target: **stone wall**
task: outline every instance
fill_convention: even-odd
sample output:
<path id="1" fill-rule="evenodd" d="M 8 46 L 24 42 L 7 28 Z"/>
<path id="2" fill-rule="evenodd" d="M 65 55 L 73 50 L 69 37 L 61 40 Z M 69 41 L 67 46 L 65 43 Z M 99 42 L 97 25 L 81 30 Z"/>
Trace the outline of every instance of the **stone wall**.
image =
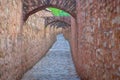
<path id="1" fill-rule="evenodd" d="M 19 77 L 19 73 L 20 75 L 22 71 L 21 70 L 21 66 L 19 66 L 21 63 L 21 56 L 19 56 L 20 52 L 19 54 L 18 51 L 19 49 L 17 44 L 18 42 L 17 34 L 20 28 L 21 24 L 22 5 L 21 0 L 0 0 L 0 80 L 15 80 L 16 77 Z"/>
<path id="2" fill-rule="evenodd" d="M 120 80 L 120 26 L 120 0 L 76 0 L 77 2 L 77 7 L 76 16 L 78 17 L 71 17 L 71 28 L 63 32 L 67 40 L 68 38 L 71 45 L 72 53 L 72 54 L 76 69 L 82 80 Z M 23 25 L 22 4 L 21 0 L 0 0 L 0 80 L 19 80 L 22 75 L 26 70 L 31 68 L 42 56 L 44 56 L 48 49 L 49 49 L 56 39 L 55 37 L 59 32 L 60 34 L 62 29 L 59 29 L 47 27 L 45 30 L 44 25 L 44 19 L 40 17 L 44 15 L 52 16 L 52 14 L 43 10 L 44 11 L 42 11 L 30 16 L 27 21 Z"/>
<path id="3" fill-rule="evenodd" d="M 78 25 L 77 29 L 78 29 L 76 34 L 78 37 L 78 42 L 76 39 L 77 44 L 78 52 L 73 54 L 77 55 L 76 56 L 76 62 L 75 60 L 77 70 L 79 74 L 83 80 L 120 80 L 120 0 L 77 0 L 77 27 Z"/>
<path id="4" fill-rule="evenodd" d="M 66 38 L 69 39 L 72 49 L 72 54 L 76 69 L 79 75 L 82 80 L 120 80 L 120 5 L 120 1 L 118 0 L 76 0 L 77 2 L 77 17 L 76 19 L 71 17 L 71 30 L 63 32 Z"/>
<path id="5" fill-rule="evenodd" d="M 22 52 L 21 50 L 22 58 L 22 69 L 25 71 L 31 67 L 42 58 L 52 45 L 56 40 L 56 36 L 57 32 L 54 28 L 53 30 L 49 27 L 45 28 L 44 20 L 45 19 L 41 17 L 48 16 L 54 16 L 51 13 L 44 10 L 43 11 L 37 12 L 37 13 L 30 16 L 25 24 L 24 23 L 22 34 Z"/>
<path id="6" fill-rule="evenodd" d="M 29 19 L 23 25 L 22 16 L 22 7 L 21 0 L 11 0 L 13 1 L 7 0 L 0 0 L 0 80 L 19 80 L 20 78 L 26 70 L 30 69 L 38 60 L 42 58 L 55 41 L 56 39 L 56 35 L 58 34 L 57 30 L 53 28 L 50 29 L 49 27 L 45 29 L 44 26 L 44 19 L 40 17 L 44 15 L 47 16 L 52 16 L 52 14 L 51 13 L 44 10 L 33 15 L 29 17 Z"/>

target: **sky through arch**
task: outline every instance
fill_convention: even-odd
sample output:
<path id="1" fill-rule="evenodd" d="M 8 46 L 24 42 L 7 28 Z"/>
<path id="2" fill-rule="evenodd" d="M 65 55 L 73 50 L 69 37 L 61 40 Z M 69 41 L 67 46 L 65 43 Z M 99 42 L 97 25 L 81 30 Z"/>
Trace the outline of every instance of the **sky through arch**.
<path id="1" fill-rule="evenodd" d="M 51 11 L 54 16 L 70 16 L 70 14 L 62 10 L 56 8 L 48 7 L 50 8 L 46 8 Z"/>

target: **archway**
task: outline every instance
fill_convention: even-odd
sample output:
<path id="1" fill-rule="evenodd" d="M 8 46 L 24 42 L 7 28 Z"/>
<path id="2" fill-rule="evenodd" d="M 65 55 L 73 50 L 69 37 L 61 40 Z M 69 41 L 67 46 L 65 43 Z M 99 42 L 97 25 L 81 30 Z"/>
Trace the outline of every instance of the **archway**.
<path id="1" fill-rule="evenodd" d="M 72 17 L 76 18 L 76 12 L 75 14 L 76 10 L 76 4 L 75 0 L 60 0 L 62 1 L 56 0 L 42 0 L 44 1 L 38 0 L 23 0 L 23 22 L 25 22 L 28 18 L 29 16 L 35 13 L 48 7 L 54 7 L 65 11 L 69 13 L 69 15 L 70 13 Z M 70 22 L 68 22 L 57 20 L 52 21 L 54 22 L 50 22 L 53 23 L 58 22 L 69 23 L 70 25 Z"/>
<path id="2" fill-rule="evenodd" d="M 66 25 L 67 26 L 71 26 L 71 19 L 70 18 L 72 17 L 67 16 L 69 17 L 60 17 L 54 16 L 56 17 L 44 17 L 45 21 L 45 27 L 47 27 L 49 25 L 57 23 L 62 23 Z"/>
<path id="3" fill-rule="evenodd" d="M 70 16 L 76 17 L 76 1 L 74 0 L 23 0 L 23 20 L 26 21 L 29 16 L 36 12 L 46 8 L 49 7 L 54 7 L 65 11 L 69 13 L 70 14 L 72 15 Z"/>

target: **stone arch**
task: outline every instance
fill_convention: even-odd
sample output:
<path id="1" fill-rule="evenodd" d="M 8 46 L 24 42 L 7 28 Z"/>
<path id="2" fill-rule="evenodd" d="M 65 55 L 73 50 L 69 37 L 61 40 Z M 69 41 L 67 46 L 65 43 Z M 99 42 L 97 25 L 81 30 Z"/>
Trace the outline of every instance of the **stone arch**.
<path id="1" fill-rule="evenodd" d="M 49 26 L 47 25 L 52 25 L 53 23 L 53 26 L 56 22 L 56 24 L 59 23 L 66 25 L 66 27 L 70 27 L 71 25 L 71 18 L 69 17 L 44 17 L 45 21 L 45 27 Z M 60 24 L 56 25 L 59 26 L 59 25 Z"/>
<path id="2" fill-rule="evenodd" d="M 46 28 L 49 24 L 51 28 L 53 26 L 57 28 L 58 28 L 62 27 L 60 28 L 67 28 L 71 26 L 71 25 L 63 21 L 62 21 L 56 20 L 58 21 L 54 21 L 46 25 Z"/>
<path id="3" fill-rule="evenodd" d="M 23 0 L 23 20 L 26 21 L 29 16 L 36 12 L 46 8 L 49 7 L 54 7 L 65 11 L 69 13 L 70 14 L 72 15 L 70 16 L 76 17 L 76 0 Z"/>

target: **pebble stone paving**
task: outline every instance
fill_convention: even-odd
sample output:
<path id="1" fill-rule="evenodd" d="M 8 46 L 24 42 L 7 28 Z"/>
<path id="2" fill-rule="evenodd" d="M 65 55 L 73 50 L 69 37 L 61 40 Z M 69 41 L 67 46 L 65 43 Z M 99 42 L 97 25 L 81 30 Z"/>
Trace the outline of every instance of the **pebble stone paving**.
<path id="1" fill-rule="evenodd" d="M 75 69 L 72 59 L 69 45 L 68 41 L 64 39 L 64 38 L 63 34 L 59 34 L 57 37 L 57 41 L 54 43 L 52 47 L 45 56 L 46 57 L 43 57 L 35 66 L 34 65 L 32 69 L 25 73 L 22 79 L 20 80 L 80 80 L 80 79 L 77 74 L 75 70 Z"/>

